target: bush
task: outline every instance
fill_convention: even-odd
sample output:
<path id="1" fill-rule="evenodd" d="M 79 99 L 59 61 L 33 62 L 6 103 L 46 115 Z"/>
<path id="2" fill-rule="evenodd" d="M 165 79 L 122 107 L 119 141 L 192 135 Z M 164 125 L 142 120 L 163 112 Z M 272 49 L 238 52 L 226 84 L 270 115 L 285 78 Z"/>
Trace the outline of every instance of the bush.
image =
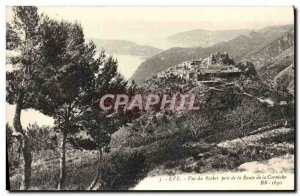
<path id="1" fill-rule="evenodd" d="M 104 189 L 123 190 L 127 190 L 132 187 L 133 187 L 146 175 L 145 166 L 144 161 L 145 163 L 145 158 L 143 154 L 138 152 L 129 152 L 120 151 L 114 152 L 109 157 L 105 158 L 101 167 L 100 172 L 100 180 L 102 183 L 102 188 Z"/>

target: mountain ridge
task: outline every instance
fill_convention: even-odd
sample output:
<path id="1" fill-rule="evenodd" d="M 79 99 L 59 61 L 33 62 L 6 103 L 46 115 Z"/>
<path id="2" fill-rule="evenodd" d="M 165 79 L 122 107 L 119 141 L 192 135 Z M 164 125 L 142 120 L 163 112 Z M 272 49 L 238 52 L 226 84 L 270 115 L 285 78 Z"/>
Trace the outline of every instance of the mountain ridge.
<path id="1" fill-rule="evenodd" d="M 174 43 L 181 47 L 210 47 L 214 45 L 219 43 L 228 41 L 233 39 L 239 36 L 249 36 L 250 34 L 259 33 L 271 33 L 274 31 L 282 31 L 282 33 L 286 31 L 290 28 L 291 24 L 287 24 L 289 25 L 278 25 L 270 26 L 259 29 L 236 29 L 218 30 L 196 29 L 188 31 L 179 32 L 169 36 L 167 39 L 169 42 Z"/>
<path id="2" fill-rule="evenodd" d="M 122 54 L 136 56 L 140 56 L 146 58 L 158 53 L 162 51 L 162 50 L 151 46 L 141 45 L 138 44 L 132 41 L 125 40 L 121 40 L 115 39 L 117 40 L 97 39 L 93 39 L 94 42 L 99 50 L 105 49 L 108 53 L 117 54 Z"/>
<path id="3" fill-rule="evenodd" d="M 180 32 L 172 35 L 167 38 L 167 40 L 173 43 L 175 43 L 183 47 L 209 47 L 221 42 L 228 41 L 240 35 L 248 35 L 251 31 L 252 33 L 253 29 L 247 29 L 225 30 L 212 30 L 198 29 L 182 32 Z"/>

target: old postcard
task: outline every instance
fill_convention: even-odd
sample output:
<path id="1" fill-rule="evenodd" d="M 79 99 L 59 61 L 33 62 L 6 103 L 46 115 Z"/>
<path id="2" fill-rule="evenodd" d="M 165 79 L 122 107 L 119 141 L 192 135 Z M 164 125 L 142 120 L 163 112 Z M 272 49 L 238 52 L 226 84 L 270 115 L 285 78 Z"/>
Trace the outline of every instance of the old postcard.
<path id="1" fill-rule="evenodd" d="M 271 7 L 79 7 L 7 6 L 6 12 L 6 109 L 7 189 L 11 191 L 108 191 L 190 191 L 295 191 L 295 117 L 294 10 L 293 6 Z"/>

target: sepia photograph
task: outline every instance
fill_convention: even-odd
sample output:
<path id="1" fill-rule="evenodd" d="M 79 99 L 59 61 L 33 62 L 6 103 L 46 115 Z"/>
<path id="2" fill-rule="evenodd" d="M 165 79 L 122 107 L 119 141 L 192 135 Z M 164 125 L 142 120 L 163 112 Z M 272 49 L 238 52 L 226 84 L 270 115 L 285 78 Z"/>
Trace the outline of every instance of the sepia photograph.
<path id="1" fill-rule="evenodd" d="M 292 6 L 160 6 L 153 7 L 139 6 L 19 6 L 6 6 L 5 21 L 6 46 L 5 51 L 6 93 L 6 189 L 11 192 L 58 191 L 122 191 L 127 192 L 162 191 L 296 191 L 296 156 L 295 152 L 296 130 L 296 117 L 295 23 L 296 8 Z"/>

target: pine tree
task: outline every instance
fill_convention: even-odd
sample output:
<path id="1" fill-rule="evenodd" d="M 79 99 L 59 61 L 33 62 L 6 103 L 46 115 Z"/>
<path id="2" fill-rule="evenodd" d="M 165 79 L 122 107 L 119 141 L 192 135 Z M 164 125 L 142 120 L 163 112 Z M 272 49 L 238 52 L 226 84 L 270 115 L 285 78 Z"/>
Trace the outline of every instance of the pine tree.
<path id="1" fill-rule="evenodd" d="M 60 22 L 51 19 L 46 16 L 38 16 L 36 7 L 14 7 L 15 18 L 12 23 L 7 23 L 7 50 L 14 50 L 17 55 L 8 57 L 8 64 L 12 64 L 14 67 L 13 71 L 7 73 L 7 101 L 11 104 L 16 104 L 16 111 L 13 124 L 14 132 L 22 136 L 21 139 L 24 162 L 24 171 L 21 189 L 27 190 L 30 186 L 31 170 L 31 152 L 30 137 L 27 132 L 27 130 L 23 130 L 20 119 L 22 110 L 28 108 L 33 108 L 41 112 L 54 118 L 54 130 L 60 133 L 61 137 L 60 149 L 61 153 L 60 160 L 60 169 L 58 189 L 64 189 L 66 177 L 66 145 L 67 141 L 71 141 L 76 132 L 86 129 L 95 141 L 97 148 L 100 154 L 107 147 L 110 141 L 111 134 L 117 130 L 119 126 L 135 115 L 127 116 L 123 112 L 107 115 L 107 113 L 99 112 L 99 108 L 97 102 L 102 95 L 109 93 L 127 93 L 127 83 L 124 79 L 117 71 L 117 62 L 112 57 L 106 58 L 104 51 L 96 58 L 96 47 L 92 42 L 86 43 L 82 28 L 78 23 L 73 24 L 65 21 Z M 133 85 L 130 91 L 131 95 L 133 93 L 135 86 Z"/>
<path id="2" fill-rule="evenodd" d="M 48 80 L 44 84 L 44 88 L 41 89 L 41 93 L 47 95 L 47 99 L 40 100 L 40 110 L 45 113 L 53 117 L 55 121 L 55 125 L 54 129 L 62 135 L 60 146 L 61 155 L 60 158 L 60 170 L 58 188 L 60 190 L 65 188 L 66 172 L 66 144 L 73 135 L 81 129 L 81 119 L 84 112 L 89 106 L 91 98 L 93 95 L 91 90 L 94 77 L 98 68 L 103 62 L 104 54 L 101 54 L 99 58 L 95 58 L 95 46 L 92 42 L 88 43 L 85 42 L 83 31 L 79 24 L 74 24 L 62 21 L 60 22 L 46 18 L 44 22 L 41 25 L 41 31 L 43 35 L 42 44 L 43 46 L 42 51 L 46 67 L 45 68 L 47 71 L 44 76 Z"/>
<path id="3" fill-rule="evenodd" d="M 38 77 L 38 73 L 41 72 L 39 48 L 40 48 L 38 30 L 39 32 L 39 18 L 36 7 L 28 6 L 23 7 L 19 6 L 17 7 L 13 7 L 14 17 L 12 22 L 7 24 L 7 42 L 6 47 L 8 51 L 13 50 L 15 55 L 7 55 L 7 64 L 13 65 L 13 71 L 7 73 L 7 102 L 16 105 L 15 115 L 13 121 L 13 130 L 15 135 L 20 135 L 20 141 L 22 148 L 24 162 L 23 169 L 23 177 L 20 189 L 23 190 L 28 190 L 30 185 L 31 177 L 31 164 L 32 160 L 30 140 L 25 130 L 23 130 L 21 123 L 21 114 L 22 110 L 31 107 L 31 104 L 29 100 L 29 92 L 32 92 L 32 89 L 36 88 L 37 82 L 32 78 Z"/>
<path id="4" fill-rule="evenodd" d="M 117 70 L 117 61 L 110 57 L 103 62 L 103 66 L 99 67 L 94 79 L 92 91 L 93 91 L 92 96 L 90 107 L 86 110 L 83 116 L 82 121 L 83 129 L 87 131 L 88 135 L 90 135 L 92 140 L 85 141 L 85 146 L 83 147 L 82 142 L 78 139 L 74 138 L 78 146 L 89 150 L 94 149 L 98 149 L 98 168 L 97 173 L 92 183 L 88 188 L 88 190 L 92 190 L 98 185 L 100 179 L 101 171 L 101 164 L 103 160 L 103 152 L 109 152 L 109 146 L 112 134 L 116 132 L 119 128 L 127 123 L 132 121 L 132 119 L 137 117 L 138 113 L 132 115 L 132 111 L 126 111 L 121 107 L 117 110 L 112 109 L 108 111 L 104 111 L 100 109 L 99 105 L 99 101 L 102 96 L 106 94 L 125 94 L 129 96 L 129 98 L 134 95 L 136 86 L 133 82 L 129 87 L 127 81 L 123 77 Z M 105 182 L 101 181 L 101 184 L 103 187 Z"/>

